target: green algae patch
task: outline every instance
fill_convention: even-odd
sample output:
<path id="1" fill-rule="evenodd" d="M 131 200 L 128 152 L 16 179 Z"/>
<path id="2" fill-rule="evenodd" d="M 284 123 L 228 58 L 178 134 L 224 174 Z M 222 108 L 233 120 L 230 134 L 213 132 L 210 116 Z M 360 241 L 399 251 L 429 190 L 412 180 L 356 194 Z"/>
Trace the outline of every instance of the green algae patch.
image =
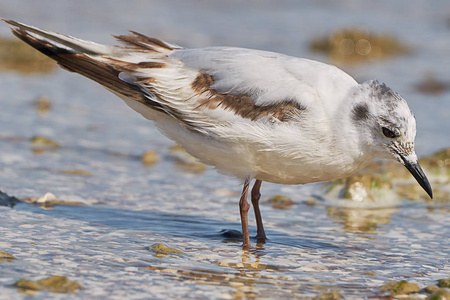
<path id="1" fill-rule="evenodd" d="M 49 291 L 55 293 L 76 293 L 80 289 L 84 289 L 81 285 L 74 281 L 70 280 L 66 277 L 57 275 L 58 276 L 53 276 L 43 279 L 36 281 L 24 279 L 21 279 L 12 285 L 17 287 L 20 292 L 29 294 L 37 291 L 44 290 Z"/>
<path id="2" fill-rule="evenodd" d="M 15 257 L 11 254 L 4 252 L 0 250 L 0 259 L 15 259 Z"/>
<path id="3" fill-rule="evenodd" d="M 306 205 L 310 207 L 312 207 L 316 205 L 317 203 L 318 205 L 318 201 L 316 199 L 310 198 L 302 202 Z"/>
<path id="4" fill-rule="evenodd" d="M 37 51 L 20 40 L 7 38 L 0 38 L 0 71 L 11 70 L 26 74 L 41 73 L 49 73 L 55 70 L 56 63 L 52 60 L 38 51 Z"/>
<path id="5" fill-rule="evenodd" d="M 379 174 L 361 173 L 345 179 L 341 179 L 328 182 L 325 186 L 326 190 L 326 194 L 331 194 L 337 196 L 338 198 L 351 200 L 357 202 L 361 202 L 366 201 L 375 202 L 377 198 L 383 197 L 392 192 L 392 187 L 393 187 L 391 179 L 387 176 L 383 174 Z"/>
<path id="6" fill-rule="evenodd" d="M 78 169 L 65 169 L 61 171 L 61 173 L 69 175 L 80 176 L 92 176 L 92 173 L 86 170 Z"/>
<path id="7" fill-rule="evenodd" d="M 322 293 L 318 295 L 313 298 L 315 300 L 335 300 L 344 299 L 344 298 L 338 291 L 334 290 L 333 291 L 324 293 Z"/>
<path id="8" fill-rule="evenodd" d="M 450 288 L 450 278 L 446 278 L 448 279 L 441 279 L 439 280 L 437 285 L 439 286 L 437 287 L 446 288 Z"/>
<path id="9" fill-rule="evenodd" d="M 57 197 L 52 193 L 49 192 L 38 198 L 34 197 L 28 198 L 24 198 L 23 200 L 24 202 L 36 205 L 44 209 L 52 209 L 54 206 L 59 205 L 78 206 L 82 206 L 86 205 L 86 203 L 79 201 L 72 201 L 61 199 Z"/>
<path id="10" fill-rule="evenodd" d="M 0 264 L 4 263 L 5 262 L 10 262 L 14 259 L 16 258 L 11 254 L 4 252 L 0 250 Z"/>
<path id="11" fill-rule="evenodd" d="M 47 138 L 43 136 L 35 136 L 30 139 L 30 141 L 33 146 L 40 147 L 53 147 L 55 148 L 60 147 L 60 144 L 57 142 L 51 139 Z"/>
<path id="12" fill-rule="evenodd" d="M 31 280 L 21 279 L 12 285 L 18 288 L 18 292 L 26 294 L 33 294 L 40 290 L 43 290 L 44 288 L 38 284 L 38 283 Z"/>
<path id="13" fill-rule="evenodd" d="M 310 44 L 309 48 L 313 52 L 318 52 L 325 53 L 333 62 L 351 64 L 360 63 L 373 60 L 382 60 L 397 55 L 409 54 L 410 50 L 407 46 L 394 37 L 386 34 L 377 34 L 355 28 L 349 28 L 336 31 L 327 36 L 314 39 Z"/>
<path id="14" fill-rule="evenodd" d="M 374 191 L 382 189 L 392 189 L 392 184 L 389 179 L 383 178 L 379 176 L 367 174 L 363 174 L 361 175 L 357 175 L 350 178 L 348 180 L 343 191 L 343 197 L 349 199 L 356 201 L 363 201 L 364 199 L 368 199 L 374 202 Z"/>
<path id="15" fill-rule="evenodd" d="M 433 193 L 434 195 L 433 200 L 436 202 L 450 202 L 450 188 L 449 190 L 450 182 L 450 147 L 437 152 L 432 155 L 419 159 L 420 164 L 426 173 L 433 188 Z M 423 190 L 419 191 L 423 195 L 422 199 L 423 198 L 427 199 Z"/>
<path id="16" fill-rule="evenodd" d="M 53 151 L 59 148 L 60 148 L 60 144 L 56 141 L 46 137 L 38 135 L 31 138 L 30 140 L 33 153 L 38 155 L 43 153 L 46 151 Z"/>
<path id="17" fill-rule="evenodd" d="M 144 166 L 151 166 L 155 164 L 159 161 L 159 157 L 157 153 L 152 151 L 147 151 L 143 153 L 141 157 L 141 160 Z"/>
<path id="18" fill-rule="evenodd" d="M 45 115 L 46 114 L 52 109 L 52 105 L 51 101 L 48 97 L 44 96 L 39 96 L 33 103 L 33 105 L 36 110 L 39 114 Z"/>
<path id="19" fill-rule="evenodd" d="M 444 180 L 449 181 L 450 173 L 450 147 L 437 152 L 435 154 L 419 159 L 419 162 L 423 168 L 425 168 L 431 172 L 436 176 L 442 176 Z"/>
<path id="20" fill-rule="evenodd" d="M 445 300 L 450 299 L 450 291 L 448 288 L 442 287 L 438 287 L 439 285 L 438 283 L 438 286 L 429 286 L 424 289 L 426 292 L 430 294 L 426 299 L 431 300 Z M 441 279 L 445 281 L 450 279 Z M 439 282 L 441 281 L 440 279 Z"/>
<path id="21" fill-rule="evenodd" d="M 372 271 L 367 272 L 363 273 L 363 275 L 370 276 L 375 276 L 376 274 L 376 272 Z"/>
<path id="22" fill-rule="evenodd" d="M 446 300 L 450 299 L 450 291 L 446 289 L 442 288 L 434 291 L 427 299 L 430 300 Z"/>
<path id="23" fill-rule="evenodd" d="M 266 202 L 271 204 L 273 208 L 278 209 L 290 209 L 293 205 L 294 204 L 293 200 L 286 196 L 280 195 L 275 195 L 273 196 Z"/>
<path id="24" fill-rule="evenodd" d="M 356 202 L 398 201 L 403 198 L 415 201 L 418 200 L 434 201 L 436 203 L 449 201 L 450 197 L 449 187 L 450 183 L 450 147 L 437 152 L 432 155 L 419 159 L 419 162 L 427 176 L 433 188 L 433 200 L 432 200 L 403 165 L 395 161 L 376 161 L 370 164 L 357 174 L 345 179 L 340 179 L 327 182 L 323 187 L 327 195 L 341 199 L 350 200 Z"/>
<path id="25" fill-rule="evenodd" d="M 183 252 L 174 248 L 172 248 L 162 243 L 157 243 L 152 246 L 151 245 L 151 250 L 152 250 L 158 254 L 183 254 Z"/>
<path id="26" fill-rule="evenodd" d="M 440 289 L 440 288 L 434 285 L 430 286 L 428 286 L 424 288 L 424 291 L 431 294 L 435 292 Z"/>
<path id="27" fill-rule="evenodd" d="M 410 283 L 404 280 L 398 282 L 394 281 L 390 281 L 381 287 L 380 290 L 389 292 L 390 294 L 394 296 L 408 294 L 412 293 L 416 293 L 420 291 L 420 289 L 416 284 Z"/>
<path id="28" fill-rule="evenodd" d="M 43 136 L 38 136 L 31 137 L 30 141 L 32 146 L 32 150 L 34 154 L 41 154 L 45 151 L 54 150 L 59 148 L 60 144 L 57 142 L 53 140 Z"/>

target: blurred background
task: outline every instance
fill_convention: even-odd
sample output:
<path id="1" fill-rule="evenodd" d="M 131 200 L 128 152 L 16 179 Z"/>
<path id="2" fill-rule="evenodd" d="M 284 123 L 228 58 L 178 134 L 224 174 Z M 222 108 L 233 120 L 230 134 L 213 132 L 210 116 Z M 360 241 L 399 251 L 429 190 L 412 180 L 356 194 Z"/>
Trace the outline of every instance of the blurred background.
<path id="1" fill-rule="evenodd" d="M 233 230 L 241 230 L 237 207 L 241 183 L 199 163 L 156 130 L 152 124 L 130 109 L 119 99 L 89 80 L 60 69 L 52 62 L 16 39 L 5 23 L 0 26 L 0 190 L 25 202 L 7 210 L 0 193 L 0 237 L 0 249 L 15 255 L 17 259 L 0 264 L 0 300 L 20 296 L 11 286 L 19 278 L 39 279 L 53 274 L 66 274 L 87 288 L 81 295 L 88 297 L 143 295 L 180 297 L 187 294 L 200 298 L 280 297 L 290 298 L 297 293 L 310 297 L 333 290 L 355 299 L 380 296 L 379 287 L 390 280 L 408 279 L 422 288 L 449 274 L 449 194 L 450 142 L 450 4 L 448 0 L 361 1 L 357 0 L 279 1 L 226 1 L 184 0 L 144 1 L 0 0 L 0 16 L 53 31 L 108 44 L 117 43 L 111 35 L 125 34 L 131 30 L 186 47 L 233 46 L 260 49 L 313 59 L 336 65 L 360 82 L 370 79 L 382 81 L 405 98 L 417 119 L 416 153 L 423 158 L 444 149 L 442 153 L 425 161 L 440 169 L 431 180 L 437 194 L 436 202 L 430 202 L 407 173 L 399 180 L 410 182 L 394 196 L 371 191 L 362 201 L 360 193 L 350 201 L 341 197 L 352 193 L 351 183 L 393 189 L 390 180 L 364 176 L 346 182 L 348 189 L 338 195 L 329 193 L 338 183 L 286 186 L 263 183 L 262 213 L 270 241 L 245 257 L 239 251 L 240 240 Z M 151 244 L 163 241 L 186 253 L 180 257 L 154 255 Z M 380 173 L 395 177 L 402 165 L 373 166 L 367 174 Z M 255 220 L 250 216 L 251 232 Z"/>

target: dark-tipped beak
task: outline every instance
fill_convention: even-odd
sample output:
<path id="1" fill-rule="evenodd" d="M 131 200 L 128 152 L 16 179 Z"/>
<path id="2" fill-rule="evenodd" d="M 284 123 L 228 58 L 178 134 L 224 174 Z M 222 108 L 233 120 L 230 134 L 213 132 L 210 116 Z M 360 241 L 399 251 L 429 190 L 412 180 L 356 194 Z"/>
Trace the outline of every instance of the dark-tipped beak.
<path id="1" fill-rule="evenodd" d="M 431 198 L 433 198 L 432 189 L 430 184 L 425 174 L 417 161 L 418 160 L 412 161 L 407 160 L 404 156 L 400 155 L 403 161 L 404 165 L 417 181 L 419 184 L 426 192 L 430 197 Z"/>

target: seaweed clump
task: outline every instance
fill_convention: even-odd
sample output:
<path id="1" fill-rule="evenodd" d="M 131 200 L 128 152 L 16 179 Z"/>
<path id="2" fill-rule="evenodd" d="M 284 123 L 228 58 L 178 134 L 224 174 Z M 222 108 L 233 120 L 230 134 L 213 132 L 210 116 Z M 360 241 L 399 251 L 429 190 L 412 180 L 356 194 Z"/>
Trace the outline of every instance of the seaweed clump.
<path id="1" fill-rule="evenodd" d="M 371 33 L 365 30 L 349 28 L 336 31 L 325 37 L 320 37 L 313 40 L 309 46 L 310 50 L 314 52 L 321 52 L 327 54 L 331 60 L 337 63 L 361 63 L 370 60 L 379 60 L 388 58 L 392 56 L 405 54 L 409 53 L 409 48 L 397 39 L 387 34 L 379 34 Z"/>

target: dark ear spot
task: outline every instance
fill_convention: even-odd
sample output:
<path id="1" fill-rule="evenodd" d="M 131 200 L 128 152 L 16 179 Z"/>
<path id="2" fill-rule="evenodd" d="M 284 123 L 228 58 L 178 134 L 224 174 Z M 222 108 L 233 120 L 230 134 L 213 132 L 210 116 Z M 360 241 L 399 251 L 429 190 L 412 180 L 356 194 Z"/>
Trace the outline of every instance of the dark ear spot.
<path id="1" fill-rule="evenodd" d="M 352 111 L 353 115 L 353 119 L 356 121 L 363 121 L 369 118 L 369 111 L 368 107 L 366 103 L 362 103 L 355 106 Z"/>

